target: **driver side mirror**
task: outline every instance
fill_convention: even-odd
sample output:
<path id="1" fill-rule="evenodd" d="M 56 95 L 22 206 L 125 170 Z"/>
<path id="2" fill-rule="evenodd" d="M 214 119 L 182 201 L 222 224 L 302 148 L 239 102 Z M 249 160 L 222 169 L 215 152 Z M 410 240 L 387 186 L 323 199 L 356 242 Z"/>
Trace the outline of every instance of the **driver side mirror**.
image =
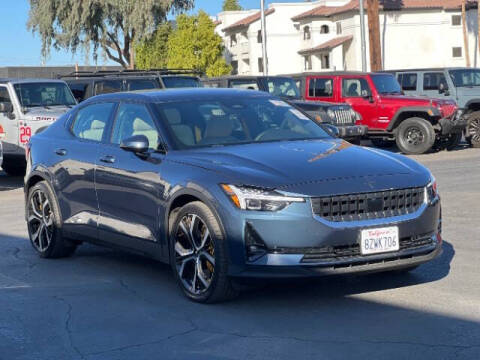
<path id="1" fill-rule="evenodd" d="M 126 151 L 132 152 L 136 154 L 146 154 L 149 148 L 149 143 L 148 138 L 144 135 L 136 135 L 127 138 L 121 141 L 120 148 Z"/>
<path id="2" fill-rule="evenodd" d="M 340 133 L 339 129 L 335 126 L 330 124 L 323 123 L 322 125 L 321 123 L 322 128 L 331 136 L 335 138 L 339 138 L 340 137 Z"/>

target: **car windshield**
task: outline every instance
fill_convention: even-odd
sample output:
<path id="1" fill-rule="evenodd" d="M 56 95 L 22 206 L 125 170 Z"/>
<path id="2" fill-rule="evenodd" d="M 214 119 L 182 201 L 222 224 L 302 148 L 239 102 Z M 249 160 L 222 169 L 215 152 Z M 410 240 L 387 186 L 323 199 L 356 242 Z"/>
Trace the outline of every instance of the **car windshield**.
<path id="1" fill-rule="evenodd" d="M 190 76 L 178 77 L 180 76 L 166 76 L 162 78 L 164 84 L 166 88 L 194 88 L 201 87 L 201 84 L 198 78 Z"/>
<path id="2" fill-rule="evenodd" d="M 238 96 L 234 98 L 184 102 L 160 103 L 156 105 L 163 122 L 165 123 L 177 149 L 181 149 L 204 146 L 221 146 L 237 144 L 258 143 L 277 141 L 284 141 L 331 138 L 328 134 L 317 124 L 298 110 L 285 102 L 274 98 Z"/>
<path id="3" fill-rule="evenodd" d="M 455 70 L 449 70 L 450 76 L 456 88 L 457 87 L 467 87 L 480 86 L 480 69 L 459 69 Z"/>
<path id="4" fill-rule="evenodd" d="M 57 106 L 61 105 L 66 106 L 72 106 L 76 104 L 76 102 L 68 86 L 64 83 L 52 82 L 39 82 L 37 83 L 23 83 L 14 85 L 15 90 L 22 107 L 51 106 Z"/>
<path id="5" fill-rule="evenodd" d="M 398 82 L 393 75 L 389 74 L 376 74 L 371 76 L 374 83 L 378 93 L 383 94 L 402 94 L 402 90 Z"/>
<path id="6" fill-rule="evenodd" d="M 300 92 L 294 80 L 290 78 L 271 77 L 266 80 L 267 82 L 268 92 L 274 96 L 296 98 L 300 98 Z"/>

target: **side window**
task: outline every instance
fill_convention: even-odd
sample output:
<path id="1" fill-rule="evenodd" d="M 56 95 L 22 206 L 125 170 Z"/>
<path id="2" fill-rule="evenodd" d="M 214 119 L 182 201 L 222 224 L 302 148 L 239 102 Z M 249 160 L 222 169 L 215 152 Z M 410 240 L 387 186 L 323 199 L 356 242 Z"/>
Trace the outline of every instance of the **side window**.
<path id="1" fill-rule="evenodd" d="M 444 74 L 440 72 L 435 72 L 437 73 L 425 73 L 423 77 L 423 89 L 426 90 L 439 90 L 439 86 L 442 82 L 442 85 L 443 83 L 445 88 L 447 84 L 446 81 Z"/>
<path id="2" fill-rule="evenodd" d="M 230 82 L 230 87 L 232 88 L 236 88 L 254 90 L 259 90 L 258 85 L 256 80 L 234 80 Z"/>
<path id="3" fill-rule="evenodd" d="M 311 78 L 309 81 L 309 96 L 312 97 L 332 97 L 333 93 L 333 81 L 332 79 L 324 78 Z"/>
<path id="4" fill-rule="evenodd" d="M 0 86 L 0 102 L 9 103 L 11 103 L 11 100 L 9 95 L 8 90 L 6 87 L 2 86 Z"/>
<path id="5" fill-rule="evenodd" d="M 156 89 L 160 87 L 157 81 L 153 79 L 135 79 L 131 80 L 127 80 L 127 91 L 143 90 Z"/>
<path id="6" fill-rule="evenodd" d="M 135 135 L 142 135 L 146 136 L 149 142 L 149 149 L 158 150 L 159 140 L 159 134 L 151 116 L 145 105 L 139 104 L 134 104 L 122 103 L 118 110 L 116 119 L 113 128 L 111 142 L 115 144 L 120 144 L 122 140 Z"/>
<path id="7" fill-rule="evenodd" d="M 102 94 L 113 93 L 122 91 L 122 87 L 123 83 L 121 80 L 103 80 L 105 81 L 100 81 L 96 82 L 95 87 L 95 94 L 97 95 Z"/>
<path id="8" fill-rule="evenodd" d="M 398 81 L 401 86 L 402 90 L 409 91 L 415 91 L 417 88 L 417 74 L 415 73 L 403 73 L 398 75 Z"/>
<path id="9" fill-rule="evenodd" d="M 87 91 L 88 85 L 88 83 L 67 83 L 70 88 L 75 98 L 78 102 L 85 100 L 85 96 Z"/>
<path id="10" fill-rule="evenodd" d="M 344 78 L 342 81 L 342 97 L 366 97 L 371 95 L 371 91 L 369 86 L 367 80 L 363 78 Z"/>
<path id="11" fill-rule="evenodd" d="M 96 141 L 100 142 L 102 140 L 104 131 L 110 117 L 114 104 L 112 103 L 100 103 L 89 105 L 79 110 L 73 123 L 71 131 L 77 137 L 81 139 Z"/>

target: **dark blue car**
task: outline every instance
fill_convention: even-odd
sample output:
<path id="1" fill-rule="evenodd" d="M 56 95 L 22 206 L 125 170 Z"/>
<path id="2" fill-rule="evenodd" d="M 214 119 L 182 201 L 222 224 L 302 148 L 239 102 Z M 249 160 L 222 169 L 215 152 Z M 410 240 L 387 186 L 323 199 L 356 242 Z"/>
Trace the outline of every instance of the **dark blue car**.
<path id="1" fill-rule="evenodd" d="M 235 280 L 241 278 L 314 276 L 338 273 L 395 270 L 409 270 L 437 256 L 441 251 L 440 203 L 434 178 L 426 168 L 404 156 L 352 145 L 344 140 L 331 137 L 325 129 L 283 101 L 266 93 L 227 89 L 193 89 L 104 95 L 91 98 L 64 115 L 45 131 L 33 137 L 27 149 L 27 174 L 25 179 L 26 213 L 29 235 L 34 248 L 44 258 L 70 256 L 83 241 L 129 250 L 169 263 L 184 293 L 194 301 L 215 302 L 231 297 L 235 292 Z"/>

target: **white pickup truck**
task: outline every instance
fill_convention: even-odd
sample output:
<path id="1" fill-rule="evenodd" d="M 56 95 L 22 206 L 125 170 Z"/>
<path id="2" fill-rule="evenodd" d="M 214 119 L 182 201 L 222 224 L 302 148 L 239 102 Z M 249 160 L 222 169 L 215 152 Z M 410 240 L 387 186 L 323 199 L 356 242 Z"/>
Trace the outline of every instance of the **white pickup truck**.
<path id="1" fill-rule="evenodd" d="M 45 129 L 60 116 L 72 107 L 76 105 L 76 101 L 70 89 L 65 82 L 61 80 L 39 79 L 0 79 L 0 140 L 3 144 L 3 160 L 2 169 L 9 175 L 22 175 L 25 171 L 25 146 L 33 135 Z"/>

